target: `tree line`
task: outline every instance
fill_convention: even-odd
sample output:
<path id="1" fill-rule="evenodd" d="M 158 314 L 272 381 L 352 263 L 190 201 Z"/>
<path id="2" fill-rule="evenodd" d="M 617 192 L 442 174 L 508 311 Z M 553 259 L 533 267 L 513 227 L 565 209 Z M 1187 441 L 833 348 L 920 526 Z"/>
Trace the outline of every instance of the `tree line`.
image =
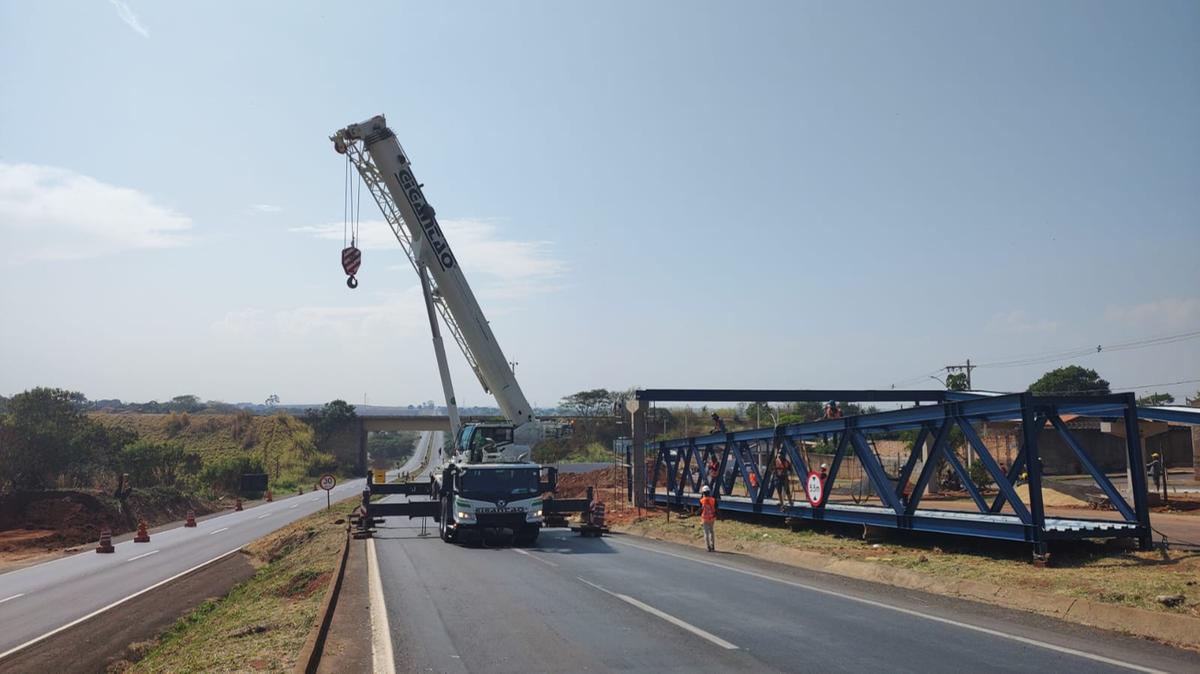
<path id="1" fill-rule="evenodd" d="M 202 403 L 194 396 L 178 396 L 171 401 L 170 414 L 163 427 L 169 439 L 141 438 L 136 430 L 120 424 L 103 423 L 88 415 L 98 408 L 81 393 L 55 388 L 36 388 L 8 397 L 0 397 L 0 491 L 33 490 L 52 488 L 113 488 L 125 474 L 133 486 L 161 486 L 229 493 L 236 491 L 242 473 L 274 473 L 273 480 L 279 480 L 285 450 L 291 452 L 290 459 L 308 462 L 297 469 L 312 475 L 339 469 L 328 444 L 335 433 L 356 419 L 355 407 L 339 400 L 307 412 L 300 423 L 283 414 L 274 423 L 255 425 L 253 414 L 233 406 L 232 421 L 225 422 L 235 444 L 215 452 L 191 451 L 174 436 L 193 424 L 187 413 L 212 409 L 211 403 Z M 218 421 L 209 416 L 212 421 L 196 431 L 202 435 Z M 295 429 L 312 428 L 297 437 Z M 255 429 L 260 426 L 265 429 L 260 436 Z"/>

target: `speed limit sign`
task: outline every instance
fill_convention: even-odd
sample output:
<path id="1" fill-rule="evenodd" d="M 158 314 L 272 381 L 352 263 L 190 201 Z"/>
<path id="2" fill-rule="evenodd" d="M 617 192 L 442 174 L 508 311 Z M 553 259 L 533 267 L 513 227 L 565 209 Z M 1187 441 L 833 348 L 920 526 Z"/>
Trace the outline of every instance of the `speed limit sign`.
<path id="1" fill-rule="evenodd" d="M 806 480 L 806 494 L 809 501 L 813 507 L 817 507 L 821 505 L 824 497 L 824 482 L 820 474 L 815 471 L 810 471 Z"/>
<path id="2" fill-rule="evenodd" d="M 325 490 L 327 494 L 327 510 L 329 510 L 331 506 L 330 501 L 330 494 L 336 483 L 334 476 L 330 474 L 323 474 L 320 479 L 318 485 L 321 489 Z"/>

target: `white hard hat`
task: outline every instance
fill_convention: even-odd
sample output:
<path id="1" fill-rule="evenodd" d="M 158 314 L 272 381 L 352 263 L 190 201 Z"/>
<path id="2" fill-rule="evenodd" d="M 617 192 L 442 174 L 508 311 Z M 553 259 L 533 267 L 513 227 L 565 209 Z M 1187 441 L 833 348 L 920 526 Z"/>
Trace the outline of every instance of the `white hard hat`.
<path id="1" fill-rule="evenodd" d="M 708 485 L 704 485 L 701 489 L 701 493 L 705 493 L 706 494 L 710 492 L 710 489 Z"/>

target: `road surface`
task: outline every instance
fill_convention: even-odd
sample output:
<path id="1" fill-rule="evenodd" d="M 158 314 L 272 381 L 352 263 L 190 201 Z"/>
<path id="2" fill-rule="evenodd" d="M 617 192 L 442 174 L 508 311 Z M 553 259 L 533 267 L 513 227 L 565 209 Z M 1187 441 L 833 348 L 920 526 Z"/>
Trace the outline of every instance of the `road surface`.
<path id="1" fill-rule="evenodd" d="M 116 544 L 114 554 L 81 553 L 0 575 L 0 670 L 4 669 L 2 659 L 26 646 L 210 561 L 225 556 L 289 523 L 326 507 L 325 492 L 309 492 L 247 509 L 201 520 L 195 528 L 182 527 L 153 533 L 149 543 L 124 542 Z M 337 485 L 330 495 L 333 502 L 360 494 L 366 483 L 360 478 Z M 418 464 L 429 447 L 430 434 L 424 434 L 405 471 Z"/>
<path id="2" fill-rule="evenodd" d="M 431 521 L 427 538 L 419 536 L 420 522 L 391 518 L 381 525 L 372 545 L 391 640 L 373 645 L 378 654 L 390 646 L 395 671 L 478 672 L 637 671 L 772 671 L 825 672 L 902 671 L 943 672 L 977 671 L 1200 672 L 1200 658 L 1196 654 L 1030 614 L 800 570 L 741 557 L 621 536 L 587 540 L 562 529 L 545 530 L 532 549 L 469 547 L 441 543 Z"/>

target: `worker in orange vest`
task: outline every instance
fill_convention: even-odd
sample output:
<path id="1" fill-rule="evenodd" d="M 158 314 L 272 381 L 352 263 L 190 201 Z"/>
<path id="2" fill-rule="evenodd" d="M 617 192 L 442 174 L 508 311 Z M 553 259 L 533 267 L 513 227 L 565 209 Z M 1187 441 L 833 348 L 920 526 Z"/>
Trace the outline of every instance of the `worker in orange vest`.
<path id="1" fill-rule="evenodd" d="M 794 503 L 790 481 L 791 464 L 785 453 L 784 449 L 781 445 L 774 463 L 776 483 L 779 496 L 779 502 L 782 509 L 784 501 L 785 494 L 790 508 Z"/>
<path id="2" fill-rule="evenodd" d="M 701 488 L 702 495 L 700 499 L 702 524 L 707 550 L 711 552 L 715 551 L 715 542 L 714 525 L 716 517 L 716 500 L 710 494 L 710 488 L 706 485 Z"/>

